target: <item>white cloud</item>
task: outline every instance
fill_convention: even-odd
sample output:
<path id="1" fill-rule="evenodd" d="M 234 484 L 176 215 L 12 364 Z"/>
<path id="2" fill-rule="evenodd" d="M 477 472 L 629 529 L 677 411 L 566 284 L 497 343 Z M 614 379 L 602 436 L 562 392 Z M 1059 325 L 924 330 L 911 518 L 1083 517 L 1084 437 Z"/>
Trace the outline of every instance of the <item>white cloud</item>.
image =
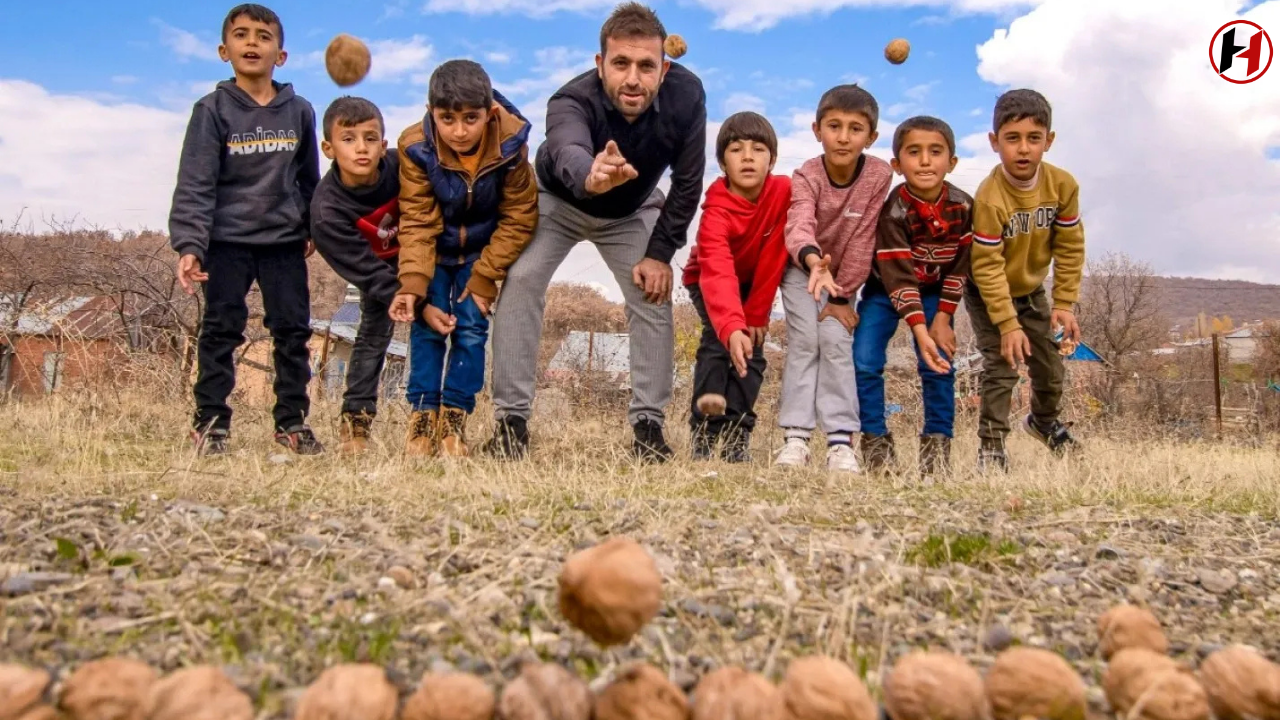
<path id="1" fill-rule="evenodd" d="M 422 9 L 428 13 L 443 13 L 458 12 L 475 15 L 486 15 L 515 13 L 538 17 L 545 17 L 561 11 L 579 12 L 583 11 L 610 8 L 615 4 L 615 0 L 428 0 Z"/>
<path id="2" fill-rule="evenodd" d="M 1001 13 L 1035 6 L 1045 0 L 790 0 L 784 3 L 773 0 L 695 0 L 698 4 L 716 14 L 715 28 L 752 31 L 765 30 L 788 18 L 830 14 L 838 10 L 849 8 L 892 8 L 913 7 L 946 8 L 955 13 Z"/>
<path id="3" fill-rule="evenodd" d="M 484 55 L 486 62 L 496 64 L 507 64 L 512 62 L 513 58 L 512 54 L 508 52 L 498 51 L 490 51 Z"/>
<path id="4" fill-rule="evenodd" d="M 1004 87 L 1032 87 L 1044 93 L 1053 105 L 1057 140 L 1045 159 L 1072 172 L 1081 184 L 1082 213 L 1091 254 L 1117 249 L 1153 263 L 1159 272 L 1210 277 L 1252 266 L 1273 274 L 1280 270 L 1280 217 L 1274 200 L 1280 195 L 1280 169 L 1268 157 L 1268 148 L 1280 144 L 1280 85 L 1270 74 L 1250 85 L 1234 85 L 1218 78 L 1207 63 L 1206 48 L 1214 32 L 1247 5 L 1240 0 L 1206 0 L 1173 4 L 1162 0 L 1049 0 L 978 47 L 980 77 Z M 1273 0 L 1254 6 L 1243 15 L 1267 28 L 1280 27 L 1280 1 Z M 996 157 L 985 148 L 986 163 L 993 165 Z"/>
<path id="5" fill-rule="evenodd" d="M 723 109 L 726 116 L 742 111 L 753 111 L 761 114 L 765 114 L 766 106 L 765 101 L 761 98 L 755 95 L 744 92 L 734 92 L 724 101 Z"/>
<path id="6" fill-rule="evenodd" d="M 139 82 L 139 78 L 132 75 L 116 75 L 111 77 L 111 81 L 115 84 L 124 85 L 132 85 Z"/>
<path id="7" fill-rule="evenodd" d="M 153 19 L 153 23 L 159 28 L 161 35 L 161 42 L 172 50 L 181 62 L 185 62 L 190 59 L 196 59 L 216 62 L 220 62 L 217 50 L 217 44 L 204 41 L 195 34 L 168 24 L 158 19 Z"/>

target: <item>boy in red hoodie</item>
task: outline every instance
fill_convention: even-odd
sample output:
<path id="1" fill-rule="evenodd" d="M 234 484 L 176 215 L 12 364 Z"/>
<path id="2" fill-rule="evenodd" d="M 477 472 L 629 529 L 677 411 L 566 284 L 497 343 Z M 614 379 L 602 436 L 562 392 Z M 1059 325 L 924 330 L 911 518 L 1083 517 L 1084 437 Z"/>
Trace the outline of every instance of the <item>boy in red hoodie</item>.
<path id="1" fill-rule="evenodd" d="M 716 443 L 723 439 L 722 458 L 730 462 L 749 462 L 750 435 L 757 419 L 754 410 L 766 367 L 763 346 L 772 307 L 787 261 L 784 231 L 790 199 L 790 178 L 771 174 L 777 158 L 777 135 L 765 117 L 751 111 L 732 114 L 721 126 L 716 143 L 717 160 L 724 175 L 707 189 L 696 241 L 683 274 L 683 282 L 704 326 L 694 368 L 694 399 L 691 417 L 693 458 L 708 459 Z"/>

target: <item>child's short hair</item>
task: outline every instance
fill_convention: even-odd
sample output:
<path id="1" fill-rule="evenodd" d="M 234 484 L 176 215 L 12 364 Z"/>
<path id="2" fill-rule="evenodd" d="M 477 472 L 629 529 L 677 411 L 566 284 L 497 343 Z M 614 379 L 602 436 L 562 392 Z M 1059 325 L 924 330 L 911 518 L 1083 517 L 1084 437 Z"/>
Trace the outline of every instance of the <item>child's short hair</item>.
<path id="1" fill-rule="evenodd" d="M 917 130 L 922 131 L 936 132 L 942 135 L 948 147 L 950 154 L 954 157 L 956 153 L 956 144 L 953 130 L 946 122 L 938 118 L 930 116 L 914 116 L 900 123 L 895 130 L 892 149 L 894 157 L 898 157 L 908 132 Z"/>
<path id="2" fill-rule="evenodd" d="M 481 65 L 475 61 L 463 59 L 456 59 L 444 62 L 434 70 L 429 80 L 428 103 L 431 108 L 457 112 L 466 109 L 478 108 L 487 110 L 492 106 L 494 96 L 490 78 Z"/>
<path id="3" fill-rule="evenodd" d="M 1029 118 L 1041 125 L 1047 130 L 1051 129 L 1052 110 L 1048 100 L 1039 92 L 1029 89 L 1016 89 L 1005 92 L 996 100 L 993 116 L 993 132 L 997 132 L 1006 124 Z"/>
<path id="4" fill-rule="evenodd" d="M 878 124 L 878 103 L 870 93 L 856 84 L 842 84 L 834 87 L 825 92 L 820 99 L 816 115 L 816 121 L 820 123 L 827 112 L 837 111 L 861 113 L 866 116 L 871 126 L 870 130 L 875 131 Z"/>
<path id="5" fill-rule="evenodd" d="M 638 2 L 626 2 L 617 6 L 602 26 L 600 34 L 601 55 L 607 52 L 607 41 L 611 38 L 617 39 L 636 38 L 651 38 L 656 37 L 665 42 L 667 34 L 663 25 L 652 9 Z"/>
<path id="6" fill-rule="evenodd" d="M 759 114 L 751 111 L 744 111 L 733 114 L 724 121 L 719 130 L 716 141 L 716 158 L 719 163 L 723 163 L 726 149 L 734 141 L 754 141 L 764 143 L 768 148 L 772 159 L 777 160 L 777 138 L 775 130 L 766 118 Z"/>
<path id="7" fill-rule="evenodd" d="M 279 42 L 279 47 L 284 48 L 284 31 L 282 23 L 277 13 L 261 4 L 253 3 L 245 3 L 233 7 L 226 16 L 222 28 L 221 41 L 225 44 L 232 25 L 236 19 L 242 16 L 248 16 L 250 20 L 276 26 Z"/>
<path id="8" fill-rule="evenodd" d="M 324 140 L 331 141 L 333 128 L 337 126 L 350 127 L 377 119 L 381 131 L 385 136 L 385 122 L 382 114 L 377 106 L 372 102 L 364 98 L 351 96 L 343 96 L 334 100 L 325 111 L 322 121 Z"/>

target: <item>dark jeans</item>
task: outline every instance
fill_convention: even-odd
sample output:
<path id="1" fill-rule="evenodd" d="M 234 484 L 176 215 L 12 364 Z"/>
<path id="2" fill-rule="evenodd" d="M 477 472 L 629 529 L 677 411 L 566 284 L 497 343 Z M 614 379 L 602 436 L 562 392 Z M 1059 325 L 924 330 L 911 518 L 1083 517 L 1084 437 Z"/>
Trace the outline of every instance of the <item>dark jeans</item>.
<path id="1" fill-rule="evenodd" d="M 363 293 L 360 300 L 361 319 L 346 376 L 347 387 L 344 394 L 341 412 L 353 415 L 365 414 L 372 417 L 376 415 L 381 376 L 385 363 L 386 353 L 394 332 L 394 322 L 388 315 L 389 305 Z"/>
<path id="2" fill-rule="evenodd" d="M 708 314 L 700 287 L 695 284 L 685 287 L 702 322 L 702 330 L 694 368 L 694 388 L 690 425 L 696 431 L 704 428 L 715 435 L 729 428 L 738 427 L 749 432 L 754 429 L 757 418 L 754 407 L 760 392 L 767 364 L 762 347 L 755 347 L 752 355 L 748 359 L 748 374 L 741 378 L 733 367 L 729 351 L 717 336 Z M 696 404 L 697 398 L 708 393 L 722 394 L 726 399 L 726 414 L 721 417 L 708 419 L 698 411 Z M 744 301 L 751 290 L 749 286 L 741 288 L 741 296 Z"/>
<path id="3" fill-rule="evenodd" d="M 1030 295 L 1013 299 L 1020 323 L 1031 345 L 1031 355 L 1026 362 L 1032 390 L 1031 415 L 1039 427 L 1047 427 L 1058 419 L 1064 383 L 1065 367 L 1050 327 L 1052 306 L 1042 285 Z M 966 289 L 965 300 L 977 344 L 983 357 L 981 377 L 981 405 L 978 435 L 982 439 L 1003 441 L 1010 431 L 1009 417 L 1013 390 L 1018 383 L 1018 374 L 1001 356 L 1001 332 L 992 322 L 976 287 L 971 282 Z"/>
<path id="4" fill-rule="evenodd" d="M 427 303 L 456 316 L 457 325 L 447 337 L 430 328 L 420 315 L 416 318 L 410 330 L 411 362 L 406 398 L 415 411 L 437 409 L 443 406 L 474 412 L 476 394 L 482 389 L 485 375 L 485 349 L 490 323 L 471 298 L 457 302 L 471 275 L 472 263 L 458 266 L 437 265 L 428 292 Z"/>
<path id="5" fill-rule="evenodd" d="M 898 329 L 901 319 L 884 290 L 867 288 L 857 307 L 860 320 L 855 332 L 854 354 L 861 429 L 864 434 L 880 436 L 887 434 L 884 370 L 886 365 L 888 345 Z M 921 379 L 924 418 L 923 435 L 938 434 L 953 438 L 955 409 L 955 383 L 954 368 L 947 374 L 936 373 L 925 364 L 913 339 L 916 349 L 917 369 Z M 940 294 L 936 292 L 921 292 L 921 299 L 927 323 L 931 324 L 938 311 Z M 940 350 L 940 354 L 950 362 L 948 355 Z"/>
<path id="6" fill-rule="evenodd" d="M 196 406 L 194 421 L 197 428 L 230 429 L 232 411 L 226 402 L 235 385 L 234 351 L 245 341 L 244 333 L 248 315 L 246 297 L 255 279 L 260 289 L 265 312 L 263 321 L 273 340 L 274 390 L 276 401 L 273 411 L 276 428 L 281 429 L 304 423 L 309 410 L 307 387 L 310 377 L 308 341 L 311 335 L 308 278 L 303 242 L 264 246 L 211 242 L 203 266 L 209 277 L 204 286 L 205 305 L 198 345 L 198 371 L 194 391 Z"/>

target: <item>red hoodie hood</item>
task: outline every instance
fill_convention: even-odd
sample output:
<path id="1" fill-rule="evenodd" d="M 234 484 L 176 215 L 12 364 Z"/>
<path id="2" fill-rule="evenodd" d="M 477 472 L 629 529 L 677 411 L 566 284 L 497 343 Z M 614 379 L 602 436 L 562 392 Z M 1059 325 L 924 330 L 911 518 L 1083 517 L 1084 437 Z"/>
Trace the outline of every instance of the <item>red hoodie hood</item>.
<path id="1" fill-rule="evenodd" d="M 704 202 L 704 210 L 715 208 L 723 209 L 741 218 L 751 217 L 760 206 L 768 205 L 773 196 L 781 192 L 789 192 L 789 181 L 785 176 L 771 174 L 766 177 L 764 188 L 755 203 L 731 192 L 726 177 L 717 178 L 707 190 Z"/>

